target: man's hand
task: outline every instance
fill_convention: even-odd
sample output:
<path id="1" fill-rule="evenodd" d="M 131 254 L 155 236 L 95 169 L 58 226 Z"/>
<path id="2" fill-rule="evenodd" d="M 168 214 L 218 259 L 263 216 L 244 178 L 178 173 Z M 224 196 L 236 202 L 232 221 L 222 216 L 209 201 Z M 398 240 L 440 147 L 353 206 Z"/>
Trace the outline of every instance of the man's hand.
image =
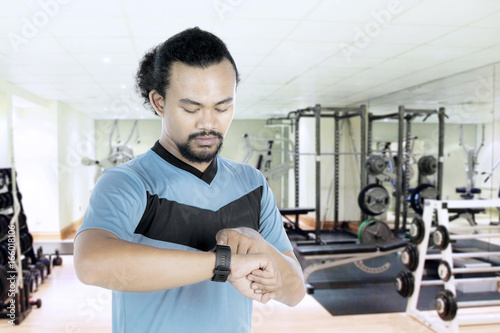
<path id="1" fill-rule="evenodd" d="M 224 229 L 220 230 L 216 235 L 217 244 L 222 245 L 229 245 L 231 248 L 233 254 L 240 254 L 259 253 L 266 252 L 266 242 L 258 232 L 253 229 L 245 227 L 238 227 L 240 228 Z"/>
<path id="2" fill-rule="evenodd" d="M 230 245 L 232 254 L 241 255 L 260 253 L 266 253 L 272 258 L 269 254 L 267 243 L 258 232 L 250 228 L 242 227 L 231 229 L 223 229 L 218 232 L 216 236 L 217 244 L 224 245 Z M 264 296 L 270 294 L 274 297 L 276 292 L 282 287 L 282 282 L 281 275 L 273 258 L 270 264 L 272 266 L 272 271 L 268 271 L 260 269 L 254 269 L 247 272 L 245 282 L 249 287 L 253 294 Z M 244 294 L 246 297 L 253 298 Z M 264 303 L 268 301 L 267 299 Z"/>
<path id="3" fill-rule="evenodd" d="M 231 261 L 231 272 L 227 280 L 244 296 L 251 299 L 265 304 L 276 296 L 275 290 L 264 290 L 259 286 L 265 286 L 265 283 L 272 285 L 278 273 L 276 265 L 272 256 L 264 253 L 255 253 L 257 254 L 239 255 L 233 255 Z"/>

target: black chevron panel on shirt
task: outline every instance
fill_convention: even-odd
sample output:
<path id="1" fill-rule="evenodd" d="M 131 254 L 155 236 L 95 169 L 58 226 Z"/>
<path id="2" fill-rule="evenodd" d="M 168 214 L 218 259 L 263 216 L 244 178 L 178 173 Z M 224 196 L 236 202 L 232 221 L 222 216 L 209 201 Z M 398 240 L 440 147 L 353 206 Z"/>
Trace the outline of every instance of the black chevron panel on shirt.
<path id="1" fill-rule="evenodd" d="M 212 249 L 216 243 L 215 236 L 218 231 L 225 228 L 248 227 L 259 231 L 260 209 L 263 187 L 261 186 L 215 211 L 200 208 L 180 203 L 163 198 L 159 198 L 157 194 L 147 193 L 147 204 L 143 215 L 134 232 L 152 239 L 184 245 L 204 251 Z"/>

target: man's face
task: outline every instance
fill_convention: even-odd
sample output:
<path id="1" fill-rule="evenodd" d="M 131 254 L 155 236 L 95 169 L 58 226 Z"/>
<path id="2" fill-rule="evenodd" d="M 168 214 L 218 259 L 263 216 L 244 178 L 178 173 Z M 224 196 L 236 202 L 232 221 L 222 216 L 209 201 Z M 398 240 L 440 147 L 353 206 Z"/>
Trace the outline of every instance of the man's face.
<path id="1" fill-rule="evenodd" d="M 162 138 L 164 143 L 174 150 L 174 155 L 191 163 L 208 163 L 215 157 L 222 146 L 222 142 L 232 120 L 234 112 L 236 81 L 235 72 L 229 60 L 224 60 L 220 63 L 206 68 L 191 67 L 179 62 L 172 63 L 170 83 L 166 91 L 164 104 Z"/>

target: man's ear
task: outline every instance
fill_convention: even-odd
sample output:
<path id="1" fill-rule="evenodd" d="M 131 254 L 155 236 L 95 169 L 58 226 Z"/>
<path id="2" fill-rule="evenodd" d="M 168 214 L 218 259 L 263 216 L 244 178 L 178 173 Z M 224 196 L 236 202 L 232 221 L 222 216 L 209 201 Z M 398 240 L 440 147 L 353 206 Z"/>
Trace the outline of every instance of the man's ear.
<path id="1" fill-rule="evenodd" d="M 156 90 L 152 90 L 149 94 L 149 99 L 151 104 L 155 110 L 157 114 L 163 117 L 165 100 L 164 99 Z"/>

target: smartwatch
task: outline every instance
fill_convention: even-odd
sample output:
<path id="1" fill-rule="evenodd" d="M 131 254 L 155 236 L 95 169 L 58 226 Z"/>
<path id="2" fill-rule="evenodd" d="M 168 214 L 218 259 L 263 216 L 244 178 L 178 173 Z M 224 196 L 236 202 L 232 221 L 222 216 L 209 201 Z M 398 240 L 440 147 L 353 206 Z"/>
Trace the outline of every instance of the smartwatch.
<path id="1" fill-rule="evenodd" d="M 231 250 L 230 246 L 226 245 L 216 245 L 214 252 L 216 253 L 216 263 L 214 271 L 214 275 L 211 280 L 217 282 L 225 282 L 230 274 Z"/>

